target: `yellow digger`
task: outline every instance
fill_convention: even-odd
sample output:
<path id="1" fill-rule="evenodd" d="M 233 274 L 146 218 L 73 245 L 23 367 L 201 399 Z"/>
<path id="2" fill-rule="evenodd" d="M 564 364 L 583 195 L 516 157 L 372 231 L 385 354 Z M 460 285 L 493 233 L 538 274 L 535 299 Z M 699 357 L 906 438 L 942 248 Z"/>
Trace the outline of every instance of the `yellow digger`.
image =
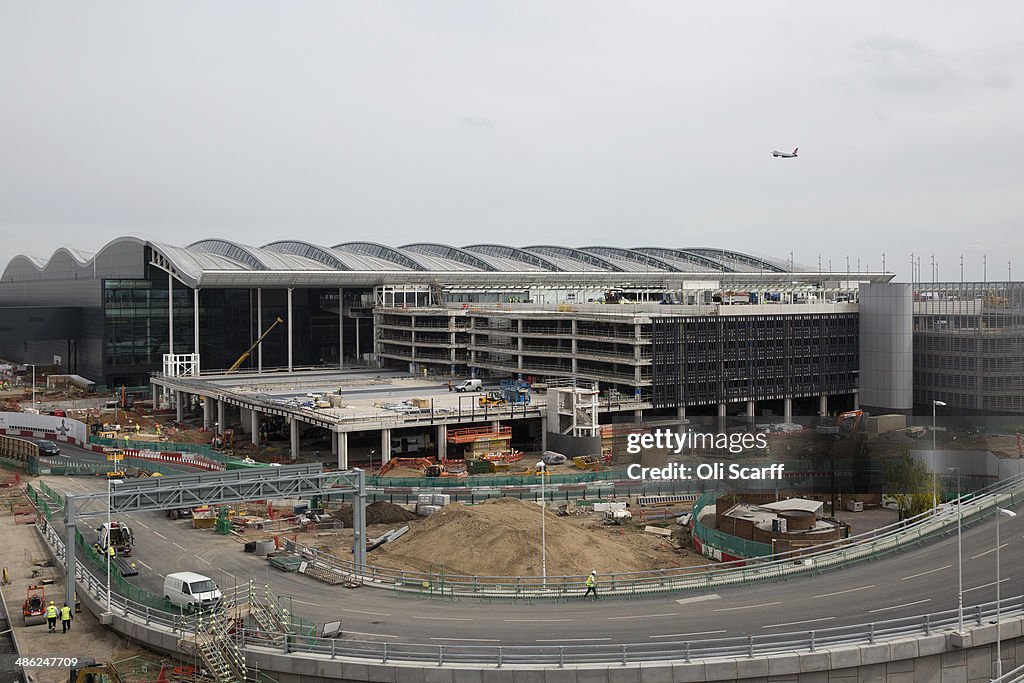
<path id="1" fill-rule="evenodd" d="M 90 658 L 72 667 L 69 674 L 69 683 L 124 683 L 124 679 L 119 674 L 113 665 L 109 663 L 97 663 L 95 659 Z"/>

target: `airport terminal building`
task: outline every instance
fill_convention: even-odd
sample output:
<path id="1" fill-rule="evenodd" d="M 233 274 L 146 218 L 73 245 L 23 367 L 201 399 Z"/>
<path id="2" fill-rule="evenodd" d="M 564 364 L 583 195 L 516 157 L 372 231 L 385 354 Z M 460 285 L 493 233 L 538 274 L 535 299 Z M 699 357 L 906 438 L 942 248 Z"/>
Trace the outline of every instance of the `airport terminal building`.
<path id="1" fill-rule="evenodd" d="M 125 236 L 90 254 L 60 248 L 47 260 L 15 256 L 0 277 L 0 356 L 19 363 L 53 364 L 104 385 L 145 385 L 162 370 L 165 354 L 198 354 L 203 373 L 231 369 L 261 336 L 263 340 L 238 366 L 238 372 L 265 373 L 317 368 L 390 367 L 440 379 L 474 377 L 588 381 L 608 392 L 633 398 L 651 410 L 744 414 L 767 406 L 778 415 L 813 415 L 861 406 L 874 411 L 911 412 L 937 398 L 958 409 L 994 414 L 1021 413 L 1024 341 L 1021 337 L 1022 293 L 1018 283 L 955 285 L 896 284 L 887 273 L 829 273 L 773 258 L 716 248 L 513 246 L 486 244 L 457 247 L 427 242 L 394 247 L 368 242 L 345 242 L 328 248 L 290 239 L 254 247 L 219 239 L 202 240 L 184 248 Z"/>

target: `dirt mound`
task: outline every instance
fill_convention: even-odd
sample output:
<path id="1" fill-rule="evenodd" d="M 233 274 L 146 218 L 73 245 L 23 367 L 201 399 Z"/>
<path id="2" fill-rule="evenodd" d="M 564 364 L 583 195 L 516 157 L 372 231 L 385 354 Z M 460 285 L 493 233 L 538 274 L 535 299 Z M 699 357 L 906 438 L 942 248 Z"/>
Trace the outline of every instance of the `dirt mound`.
<path id="1" fill-rule="evenodd" d="M 420 518 L 416 514 L 401 507 L 385 501 L 379 501 L 366 506 L 366 525 L 374 525 L 399 524 Z M 351 505 L 345 505 L 336 513 L 336 517 L 342 521 L 347 528 L 351 528 L 353 522 Z"/>
<path id="2" fill-rule="evenodd" d="M 399 569 L 432 570 L 443 564 L 447 573 L 486 576 L 541 576 L 541 508 L 534 503 L 507 497 L 472 506 L 452 504 L 412 527 L 410 532 L 394 542 L 375 550 L 369 559 L 372 564 Z M 654 539 L 626 531 L 619 527 L 606 527 L 576 518 L 559 518 L 549 506 L 546 522 L 547 572 L 549 576 L 566 575 L 581 576 L 595 569 L 600 573 L 637 571 L 688 564 L 687 560 L 665 549 L 659 549 Z"/>

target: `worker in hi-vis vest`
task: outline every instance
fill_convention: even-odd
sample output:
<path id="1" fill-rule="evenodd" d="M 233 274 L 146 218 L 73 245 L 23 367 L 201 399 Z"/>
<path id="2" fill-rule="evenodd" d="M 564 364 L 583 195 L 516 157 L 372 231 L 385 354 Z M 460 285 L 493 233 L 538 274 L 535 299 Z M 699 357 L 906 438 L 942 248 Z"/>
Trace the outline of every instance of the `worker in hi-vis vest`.
<path id="1" fill-rule="evenodd" d="M 596 583 L 596 579 L 597 573 L 594 569 L 587 578 L 586 583 L 587 588 L 584 597 L 585 598 L 593 593 L 595 601 L 597 598 Z"/>
<path id="2" fill-rule="evenodd" d="M 48 624 L 49 632 L 55 633 L 56 622 L 58 614 L 58 611 L 53 601 L 50 601 L 45 614 Z"/>
<path id="3" fill-rule="evenodd" d="M 71 621 L 73 618 L 71 607 L 65 602 L 60 610 L 60 618 L 62 626 L 62 633 L 66 633 L 71 627 Z"/>

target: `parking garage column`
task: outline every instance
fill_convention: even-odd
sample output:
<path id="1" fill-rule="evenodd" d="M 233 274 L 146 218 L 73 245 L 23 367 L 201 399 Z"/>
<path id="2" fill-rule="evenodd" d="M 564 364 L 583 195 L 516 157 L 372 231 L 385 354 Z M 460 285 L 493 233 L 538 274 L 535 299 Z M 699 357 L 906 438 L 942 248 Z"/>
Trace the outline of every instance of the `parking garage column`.
<path id="1" fill-rule="evenodd" d="M 203 425 L 204 429 L 209 429 L 213 420 L 213 405 L 214 399 L 209 396 L 203 396 Z"/>
<path id="2" fill-rule="evenodd" d="M 343 354 L 344 348 L 344 292 L 343 288 L 338 288 L 339 314 L 339 370 L 344 368 Z"/>
<path id="3" fill-rule="evenodd" d="M 152 402 L 153 410 L 155 411 L 159 409 L 159 393 L 160 393 L 158 385 L 154 383 L 151 383 L 152 393 Z"/>
<path id="4" fill-rule="evenodd" d="M 242 433 L 246 433 L 250 431 L 251 423 L 251 417 L 252 411 L 244 406 L 239 406 L 240 429 Z"/>
<path id="5" fill-rule="evenodd" d="M 437 457 L 439 461 L 447 460 L 447 426 L 443 424 L 436 426 Z"/>
<path id="6" fill-rule="evenodd" d="M 226 424 L 226 415 L 225 417 L 226 407 L 223 399 L 217 399 L 217 424 L 219 433 L 223 434 Z"/>
<path id="7" fill-rule="evenodd" d="M 719 403 L 717 409 L 717 431 L 724 434 L 726 426 L 726 409 L 727 407 L 725 403 Z"/>
<path id="8" fill-rule="evenodd" d="M 756 411 L 756 406 L 755 401 L 750 400 L 746 402 L 746 413 L 745 413 L 748 418 L 754 418 Z M 753 419 L 750 420 L 752 423 Z"/>
<path id="9" fill-rule="evenodd" d="M 176 410 L 176 418 L 179 423 L 183 420 L 183 395 L 181 391 L 176 390 L 174 393 L 175 398 Z"/>
<path id="10" fill-rule="evenodd" d="M 517 369 L 521 371 L 524 367 L 523 353 L 524 349 L 524 342 L 523 338 L 524 326 L 524 320 L 520 318 L 517 322 L 517 330 L 518 334 L 517 339 Z"/>
<path id="11" fill-rule="evenodd" d="M 298 459 L 299 453 L 299 422 L 294 416 L 290 420 L 290 446 L 291 460 L 294 461 Z"/>
<path id="12" fill-rule="evenodd" d="M 548 419 L 545 415 L 541 417 L 541 450 L 543 451 L 547 450 L 548 440 Z"/>
<path id="13" fill-rule="evenodd" d="M 784 398 L 784 421 L 788 423 L 792 421 L 792 398 Z"/>
<path id="14" fill-rule="evenodd" d="M 858 410 L 860 409 L 859 398 L 859 393 L 855 392 L 854 394 L 853 392 L 853 410 Z"/>
<path id="15" fill-rule="evenodd" d="M 388 463 L 391 458 L 391 429 L 381 429 L 381 462 L 382 466 Z"/>
<path id="16" fill-rule="evenodd" d="M 343 470 L 348 469 L 348 432 L 340 432 L 336 434 L 337 440 L 337 468 Z"/>
<path id="17" fill-rule="evenodd" d="M 578 348 L 577 337 L 578 329 L 577 320 L 573 319 L 571 323 L 571 370 L 574 378 L 578 371 L 578 362 L 577 358 Z"/>
<path id="18" fill-rule="evenodd" d="M 250 411 L 251 429 L 251 441 L 254 446 L 260 446 L 260 412 L 254 408 Z"/>
<path id="19" fill-rule="evenodd" d="M 819 399 L 819 415 L 823 417 L 828 416 L 828 399 L 827 395 L 822 395 Z"/>

